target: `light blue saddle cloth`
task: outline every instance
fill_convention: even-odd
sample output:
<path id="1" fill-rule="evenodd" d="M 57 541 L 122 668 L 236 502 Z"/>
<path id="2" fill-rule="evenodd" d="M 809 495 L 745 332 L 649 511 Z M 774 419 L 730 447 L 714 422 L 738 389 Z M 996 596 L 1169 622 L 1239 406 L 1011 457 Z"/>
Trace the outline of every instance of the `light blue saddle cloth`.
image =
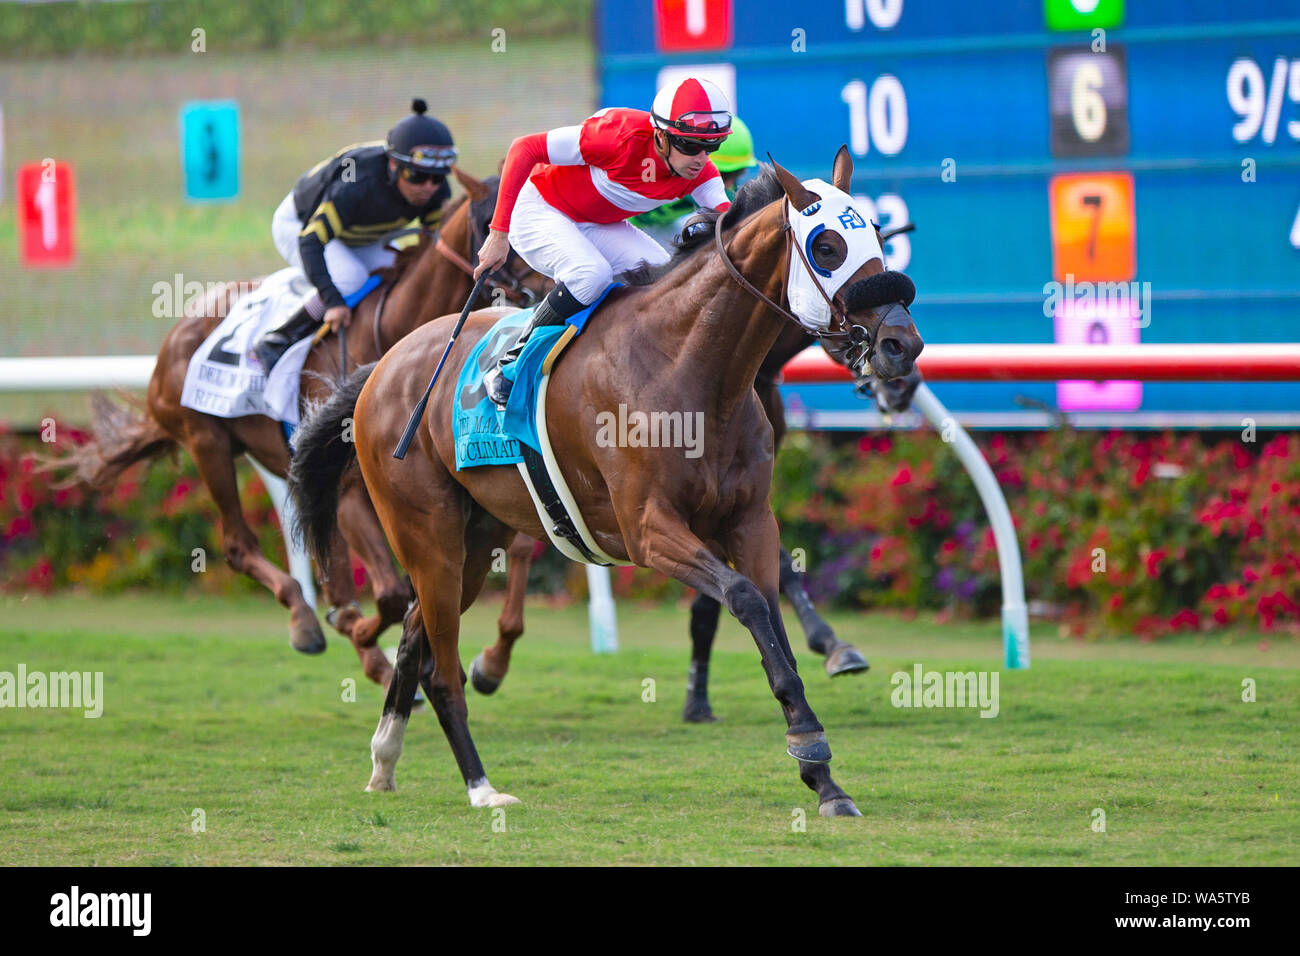
<path id="1" fill-rule="evenodd" d="M 514 384 L 506 407 L 503 411 L 488 397 L 483 381 L 484 375 L 494 367 L 498 356 L 513 344 L 531 316 L 531 308 L 502 317 L 473 347 L 457 379 L 453 427 L 457 470 L 482 465 L 512 465 L 521 462 L 520 440 L 541 453 L 535 422 L 535 411 L 545 358 L 568 325 L 574 325 L 579 335 L 591 316 L 611 290 L 621 286 L 613 282 L 592 304 L 568 319 L 564 325 L 542 327 L 534 331 L 517 361 L 506 367 L 503 372 Z"/>

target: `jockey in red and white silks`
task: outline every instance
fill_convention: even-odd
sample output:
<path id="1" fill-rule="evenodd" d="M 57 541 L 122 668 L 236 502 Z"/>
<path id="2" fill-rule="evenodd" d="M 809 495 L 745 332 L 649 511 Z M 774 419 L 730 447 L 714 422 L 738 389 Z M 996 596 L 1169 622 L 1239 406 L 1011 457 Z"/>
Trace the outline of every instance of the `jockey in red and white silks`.
<path id="1" fill-rule="evenodd" d="M 491 398 L 504 406 L 511 384 L 501 370 L 517 358 L 534 327 L 561 323 L 597 299 L 616 275 L 642 264 L 661 265 L 670 257 L 660 244 L 626 220 L 689 195 L 701 207 L 724 211 L 729 205 L 720 175 L 708 158 L 730 133 L 731 111 L 724 94 L 711 82 L 692 78 L 658 92 L 651 112 L 607 107 L 577 126 L 564 127 L 515 139 L 507 155 L 490 235 L 480 250 L 475 276 L 503 265 L 511 245 L 532 268 L 556 280 L 557 286 L 536 308 L 526 329 L 485 380 Z"/>

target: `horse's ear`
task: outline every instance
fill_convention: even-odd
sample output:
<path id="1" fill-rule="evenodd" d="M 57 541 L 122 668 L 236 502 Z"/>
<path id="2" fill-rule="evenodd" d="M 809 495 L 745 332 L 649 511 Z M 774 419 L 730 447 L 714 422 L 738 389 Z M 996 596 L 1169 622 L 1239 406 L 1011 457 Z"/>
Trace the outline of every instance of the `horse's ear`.
<path id="1" fill-rule="evenodd" d="M 850 189 L 853 167 L 850 151 L 846 145 L 841 145 L 835 157 L 833 168 L 832 184 L 842 192 L 848 193 Z"/>
<path id="2" fill-rule="evenodd" d="M 464 172 L 458 166 L 453 168 L 453 174 L 469 196 L 472 202 L 480 202 L 491 194 L 490 188 L 483 182 Z"/>
<path id="3" fill-rule="evenodd" d="M 821 198 L 816 194 L 805 188 L 801 182 L 773 159 L 769 152 L 768 157 L 772 164 L 774 172 L 783 189 L 796 211 L 801 211 Z"/>

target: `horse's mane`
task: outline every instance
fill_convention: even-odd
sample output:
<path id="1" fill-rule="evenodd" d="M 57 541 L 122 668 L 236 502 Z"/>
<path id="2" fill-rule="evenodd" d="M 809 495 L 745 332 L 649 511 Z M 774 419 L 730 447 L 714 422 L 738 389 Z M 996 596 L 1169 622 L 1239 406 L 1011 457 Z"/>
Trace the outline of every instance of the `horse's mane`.
<path id="1" fill-rule="evenodd" d="M 697 223 L 708 223 L 709 229 L 697 229 L 684 241 L 679 237 L 674 240 L 672 256 L 667 263 L 656 267 L 644 267 L 624 273 L 620 278 L 629 284 L 636 286 L 649 285 L 672 271 L 696 253 L 700 248 L 713 243 L 715 221 L 722 216 L 724 228 L 732 228 L 785 194 L 770 164 L 760 164 L 760 173 L 742 185 L 730 207 L 725 213 L 720 214 L 713 210 L 700 210 L 687 221 L 687 227 Z"/>

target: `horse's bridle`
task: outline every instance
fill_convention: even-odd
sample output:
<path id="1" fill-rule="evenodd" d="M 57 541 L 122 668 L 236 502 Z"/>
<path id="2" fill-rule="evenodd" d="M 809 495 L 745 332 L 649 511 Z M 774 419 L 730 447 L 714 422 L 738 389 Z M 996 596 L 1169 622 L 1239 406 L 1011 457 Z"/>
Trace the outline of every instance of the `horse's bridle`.
<path id="1" fill-rule="evenodd" d="M 538 296 L 514 275 L 506 273 L 504 279 L 497 270 L 487 273 L 486 285 L 494 289 L 499 289 L 507 300 L 521 308 L 526 308 L 536 303 Z M 476 266 L 470 260 L 451 249 L 443 240 L 440 232 L 435 247 L 440 254 L 472 278 Z M 470 243 L 470 256 L 474 259 L 478 258 L 476 251 L 482 244 L 480 234 L 473 216 L 472 202 L 468 202 L 470 207 L 468 211 Z"/>
<path id="2" fill-rule="evenodd" d="M 796 251 L 803 266 L 813 278 L 815 286 L 827 304 L 831 315 L 831 323 L 827 330 L 819 331 L 811 329 L 787 309 L 773 301 L 753 285 L 734 265 L 727 254 L 722 235 L 722 223 L 725 213 L 715 220 L 714 238 L 717 251 L 730 276 L 743 288 L 780 315 L 814 337 L 820 339 L 849 339 L 847 345 L 836 345 L 837 349 L 851 369 L 858 370 L 865 367 L 874 353 L 876 334 L 884 318 L 884 309 L 877 319 L 875 330 L 851 323 L 843 310 L 837 307 L 816 279 L 816 274 L 799 244 L 793 241 L 793 230 L 788 217 L 789 199 L 782 199 L 782 228 L 786 241 L 785 256 L 788 262 L 790 248 Z"/>

